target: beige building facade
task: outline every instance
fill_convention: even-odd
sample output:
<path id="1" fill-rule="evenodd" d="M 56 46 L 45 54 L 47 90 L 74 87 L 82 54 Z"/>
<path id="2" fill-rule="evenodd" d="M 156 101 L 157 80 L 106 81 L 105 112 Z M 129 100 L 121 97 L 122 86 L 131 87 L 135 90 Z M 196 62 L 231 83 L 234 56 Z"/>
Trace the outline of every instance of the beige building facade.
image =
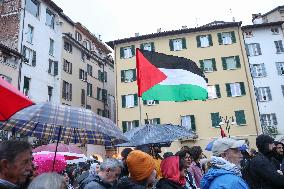
<path id="1" fill-rule="evenodd" d="M 221 22 L 214 22 L 207 25 L 197 28 L 176 30 L 163 32 L 113 41 L 108 43 L 115 51 L 116 91 L 117 107 L 117 123 L 124 132 L 132 128 L 146 123 L 148 114 L 148 122 L 165 124 L 168 123 L 182 125 L 196 132 L 196 137 L 185 139 L 175 142 L 173 151 L 177 150 L 182 145 L 200 145 L 204 148 L 213 138 L 220 137 L 220 122 L 225 122 L 226 117 L 231 127 L 229 134 L 232 137 L 240 138 L 249 140 L 251 144 L 255 144 L 255 138 L 260 132 L 258 113 L 254 95 L 252 82 L 248 65 L 248 60 L 246 55 L 240 22 L 233 22 L 229 23 Z M 135 54 L 135 48 L 139 48 L 192 59 L 205 73 L 205 75 L 208 79 L 208 85 L 209 99 L 205 101 L 169 102 L 144 101 L 137 97 L 137 88 L 135 71 L 136 67 Z M 225 131 L 226 123 L 222 126 Z"/>

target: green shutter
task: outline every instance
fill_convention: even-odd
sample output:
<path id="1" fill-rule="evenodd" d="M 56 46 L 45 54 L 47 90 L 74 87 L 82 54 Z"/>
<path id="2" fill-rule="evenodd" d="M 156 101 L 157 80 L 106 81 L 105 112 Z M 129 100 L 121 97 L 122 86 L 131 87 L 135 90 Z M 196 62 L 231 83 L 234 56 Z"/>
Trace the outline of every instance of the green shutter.
<path id="1" fill-rule="evenodd" d="M 125 70 L 121 70 L 121 82 L 125 82 Z"/>
<path id="2" fill-rule="evenodd" d="M 36 64 L 36 51 L 33 51 L 32 63 L 32 67 L 33 65 L 35 68 Z"/>
<path id="3" fill-rule="evenodd" d="M 246 124 L 245 113 L 244 115 L 244 110 L 238 110 L 240 111 L 235 111 L 236 122 L 238 126 L 239 125 Z"/>
<path id="4" fill-rule="evenodd" d="M 240 86 L 241 92 L 242 95 L 246 95 L 245 86 L 244 87 L 244 82 L 240 82 Z"/>
<path id="5" fill-rule="evenodd" d="M 217 71 L 216 62 L 215 58 L 210 59 L 212 60 L 212 66 L 214 71 Z"/>
<path id="6" fill-rule="evenodd" d="M 232 96 L 231 91 L 230 84 L 228 83 L 226 83 L 226 88 L 227 96 L 230 97 Z"/>
<path id="7" fill-rule="evenodd" d="M 58 75 L 58 61 L 54 61 L 54 75 Z"/>
<path id="8" fill-rule="evenodd" d="M 200 36 L 196 36 L 197 46 L 198 48 L 202 46 L 201 45 Z"/>
<path id="9" fill-rule="evenodd" d="M 236 41 L 235 32 L 233 30 L 231 33 L 232 43 L 236 43 Z"/>
<path id="10" fill-rule="evenodd" d="M 223 43 L 222 37 L 222 33 L 219 33 L 217 34 L 218 38 L 219 45 L 222 45 Z"/>
<path id="11" fill-rule="evenodd" d="M 126 106 L 126 99 L 125 95 L 122 95 L 122 108 L 125 108 Z"/>
<path id="12" fill-rule="evenodd" d="M 138 95 L 136 94 L 134 94 L 134 106 L 137 106 L 138 104 Z"/>
<path id="13" fill-rule="evenodd" d="M 139 120 L 134 120 L 134 125 L 135 127 L 139 127 Z"/>
<path id="14" fill-rule="evenodd" d="M 173 44 L 173 40 L 171 38 L 169 41 L 170 52 L 171 51 L 175 50 L 174 49 Z"/>
<path id="15" fill-rule="evenodd" d="M 196 131 L 195 117 L 194 115 L 190 115 L 191 127 L 192 130 L 195 131 Z"/>
<path id="16" fill-rule="evenodd" d="M 127 122 L 126 121 L 122 121 L 122 128 L 124 134 L 127 130 Z"/>
<path id="17" fill-rule="evenodd" d="M 226 59 L 225 57 L 220 58 L 222 59 L 223 70 L 227 70 L 227 66 Z"/>
<path id="18" fill-rule="evenodd" d="M 107 82 L 107 73 L 108 72 L 104 71 L 104 82 Z"/>
<path id="19" fill-rule="evenodd" d="M 144 119 L 145 124 L 149 124 L 149 120 L 148 119 Z"/>
<path id="20" fill-rule="evenodd" d="M 220 98 L 221 98 L 220 88 L 218 84 L 215 85 L 216 93 L 217 97 Z"/>
<path id="21" fill-rule="evenodd" d="M 151 42 L 151 51 L 153 51 L 154 53 L 155 49 L 154 42 Z"/>
<path id="22" fill-rule="evenodd" d="M 135 56 L 135 45 L 131 45 L 131 48 L 132 56 Z"/>
<path id="23" fill-rule="evenodd" d="M 157 122 L 157 124 L 160 124 L 160 118 L 156 118 Z"/>
<path id="24" fill-rule="evenodd" d="M 182 49 L 187 49 L 186 44 L 186 39 L 184 38 L 182 38 Z"/>
<path id="25" fill-rule="evenodd" d="M 143 50 L 144 50 L 144 44 L 142 44 L 144 43 L 140 44 L 140 49 Z"/>
<path id="26" fill-rule="evenodd" d="M 218 127 L 219 125 L 220 117 L 219 116 L 219 112 L 215 113 L 211 113 L 211 119 L 213 128 L 214 127 Z"/>
<path id="27" fill-rule="evenodd" d="M 159 100 L 155 100 L 155 103 L 158 104 L 159 104 Z"/>
<path id="28" fill-rule="evenodd" d="M 147 100 L 143 100 L 143 105 L 147 105 Z"/>
<path id="29" fill-rule="evenodd" d="M 210 34 L 208 34 L 209 45 L 212 46 L 213 46 L 212 35 Z"/>
<path id="30" fill-rule="evenodd" d="M 49 75 L 51 73 L 52 61 L 53 60 L 49 59 L 49 64 L 48 71 Z"/>
<path id="31" fill-rule="evenodd" d="M 241 68 L 240 60 L 239 56 L 235 56 L 236 66 L 237 68 Z"/>
<path id="32" fill-rule="evenodd" d="M 133 73 L 133 81 L 136 81 L 136 69 L 132 69 Z"/>
<path id="33" fill-rule="evenodd" d="M 199 60 L 200 64 L 200 68 L 203 72 L 204 70 L 204 64 L 203 60 Z"/>
<path id="34" fill-rule="evenodd" d="M 120 47 L 120 57 L 121 59 L 124 58 L 124 47 Z"/>

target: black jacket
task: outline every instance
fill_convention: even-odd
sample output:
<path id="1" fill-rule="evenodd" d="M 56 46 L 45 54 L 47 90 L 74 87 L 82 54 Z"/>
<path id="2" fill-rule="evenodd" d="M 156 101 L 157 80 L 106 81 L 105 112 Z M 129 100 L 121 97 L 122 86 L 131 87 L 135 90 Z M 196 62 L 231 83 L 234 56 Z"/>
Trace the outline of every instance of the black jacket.
<path id="1" fill-rule="evenodd" d="M 125 177 L 120 178 L 117 184 L 117 185 L 116 189 L 146 189 L 146 186 L 141 183 L 134 182 L 133 180 L 128 177 L 125 176 Z"/>
<path id="2" fill-rule="evenodd" d="M 180 185 L 168 179 L 164 178 L 163 178 L 161 179 L 160 179 L 156 185 L 156 189 L 182 189 L 184 188 Z"/>
<path id="3" fill-rule="evenodd" d="M 10 185 L 5 183 L 0 182 L 0 189 L 17 189 L 20 187 Z"/>
<path id="4" fill-rule="evenodd" d="M 250 186 L 250 188 L 259 189 L 277 189 L 284 188 L 284 175 L 280 175 L 277 171 L 276 167 L 272 164 L 268 157 L 264 156 L 262 153 L 258 153 L 255 157 L 251 159 L 249 169 L 250 173 L 253 178 L 254 182 L 254 187 Z"/>

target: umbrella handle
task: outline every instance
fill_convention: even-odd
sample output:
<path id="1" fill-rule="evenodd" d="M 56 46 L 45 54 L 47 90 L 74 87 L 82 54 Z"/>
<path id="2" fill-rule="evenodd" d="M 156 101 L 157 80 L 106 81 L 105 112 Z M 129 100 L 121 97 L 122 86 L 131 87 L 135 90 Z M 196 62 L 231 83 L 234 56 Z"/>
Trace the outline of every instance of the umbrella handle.
<path id="1" fill-rule="evenodd" d="M 55 162 L 57 151 L 57 150 L 59 143 L 61 132 L 62 128 L 60 125 L 59 132 L 57 140 L 56 148 L 54 157 L 53 164 L 52 173 L 54 170 Z"/>

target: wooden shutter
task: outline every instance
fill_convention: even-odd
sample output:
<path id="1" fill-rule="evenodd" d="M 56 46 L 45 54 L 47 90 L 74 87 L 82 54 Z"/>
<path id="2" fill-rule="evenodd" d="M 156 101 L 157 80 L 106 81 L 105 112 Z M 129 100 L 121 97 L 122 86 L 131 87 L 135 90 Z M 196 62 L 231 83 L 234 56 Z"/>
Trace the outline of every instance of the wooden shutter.
<path id="1" fill-rule="evenodd" d="M 281 63 L 276 63 L 276 64 L 278 75 L 282 75 L 281 67 Z"/>
<path id="2" fill-rule="evenodd" d="M 257 43 L 256 47 L 257 46 L 258 55 L 261 55 L 262 54 L 260 46 L 261 45 Z"/>
<path id="3" fill-rule="evenodd" d="M 125 82 L 125 70 L 121 70 L 121 82 Z"/>
<path id="4" fill-rule="evenodd" d="M 107 82 L 107 73 L 108 72 L 104 71 L 104 81 Z"/>
<path id="5" fill-rule="evenodd" d="M 69 64 L 70 68 L 69 66 L 70 70 L 69 69 L 70 72 L 68 73 L 72 74 L 72 63 L 69 62 Z"/>
<path id="6" fill-rule="evenodd" d="M 252 76 L 252 77 L 256 77 L 257 73 L 256 75 L 256 69 L 254 69 L 254 67 L 251 63 L 250 68 Z"/>
<path id="7" fill-rule="evenodd" d="M 85 90 L 83 89 L 81 89 L 81 105 L 85 105 Z"/>
<path id="8" fill-rule="evenodd" d="M 244 115 L 244 110 L 238 110 L 240 111 L 235 111 L 236 122 L 238 126 L 239 125 L 246 124 L 245 113 Z"/>
<path id="9" fill-rule="evenodd" d="M 210 59 L 212 60 L 212 64 L 214 72 L 215 71 L 217 71 L 216 62 L 215 58 Z"/>
<path id="10" fill-rule="evenodd" d="M 143 100 L 143 105 L 147 105 L 147 100 Z"/>
<path id="11" fill-rule="evenodd" d="M 126 99 L 125 95 L 122 95 L 122 108 L 125 108 L 126 106 Z"/>
<path id="12" fill-rule="evenodd" d="M 268 99 L 270 102 L 272 99 L 271 91 L 269 87 L 267 87 Z"/>
<path id="13" fill-rule="evenodd" d="M 199 60 L 200 64 L 200 68 L 203 72 L 204 70 L 204 61 L 203 60 Z"/>
<path id="14" fill-rule="evenodd" d="M 222 37 L 222 33 L 219 33 L 217 34 L 219 45 L 222 45 L 223 43 Z"/>
<path id="15" fill-rule="evenodd" d="M 236 66 L 237 68 L 241 68 L 240 60 L 239 56 L 235 56 Z"/>
<path id="16" fill-rule="evenodd" d="M 218 84 L 215 85 L 216 94 L 218 98 L 221 98 L 220 88 Z"/>
<path id="17" fill-rule="evenodd" d="M 101 89 L 98 87 L 97 88 L 97 99 L 100 100 Z"/>
<path id="18" fill-rule="evenodd" d="M 208 34 L 208 39 L 210 47 L 211 46 L 213 46 L 212 35 L 210 34 Z"/>
<path id="19" fill-rule="evenodd" d="M 214 127 L 218 127 L 219 125 L 220 117 L 219 116 L 219 112 L 215 113 L 211 113 L 211 119 L 213 128 Z"/>
<path id="20" fill-rule="evenodd" d="M 273 124 L 276 125 L 278 124 L 277 121 L 276 115 L 277 114 L 273 113 L 270 115 L 272 116 Z"/>
<path id="21" fill-rule="evenodd" d="M 132 56 L 135 56 L 135 45 L 131 45 L 131 48 Z"/>
<path id="22" fill-rule="evenodd" d="M 62 92 L 62 98 L 66 99 L 66 91 L 65 93 L 66 89 L 66 83 L 67 82 L 63 81 Z"/>
<path id="23" fill-rule="evenodd" d="M 156 118 L 157 124 L 160 124 L 160 118 Z"/>
<path id="24" fill-rule="evenodd" d="M 155 49 L 154 42 L 151 42 L 151 51 L 155 52 Z"/>
<path id="25" fill-rule="evenodd" d="M 134 121 L 134 126 L 137 127 L 139 127 L 139 120 L 134 120 L 133 123 Z"/>
<path id="26" fill-rule="evenodd" d="M 127 122 L 126 121 L 122 121 L 122 128 L 124 134 L 127 130 Z"/>
<path id="27" fill-rule="evenodd" d="M 102 73 L 101 75 L 101 70 L 98 70 L 98 80 L 101 81 L 102 81 L 102 76 L 101 78 Z"/>
<path id="28" fill-rule="evenodd" d="M 201 45 L 200 36 L 196 36 L 197 46 L 198 48 L 202 46 Z"/>
<path id="29" fill-rule="evenodd" d="M 65 59 L 63 62 L 63 71 L 67 72 L 67 64 Z"/>
<path id="30" fill-rule="evenodd" d="M 48 73 L 51 74 L 52 60 L 50 58 L 49 61 Z"/>
<path id="31" fill-rule="evenodd" d="M 140 44 L 140 49 L 143 50 L 144 50 L 144 44 L 142 44 L 144 43 Z"/>
<path id="32" fill-rule="evenodd" d="M 170 51 L 174 51 L 173 42 L 172 38 L 171 40 L 170 38 L 169 43 Z"/>
<path id="33" fill-rule="evenodd" d="M 187 49 L 186 43 L 186 39 L 184 38 L 182 38 L 182 49 Z"/>
<path id="34" fill-rule="evenodd" d="M 247 56 L 250 56 L 249 47 L 248 49 L 248 44 L 245 44 L 245 48 Z"/>
<path id="35" fill-rule="evenodd" d="M 231 97 L 232 96 L 231 92 L 231 88 L 229 83 L 226 83 L 226 87 L 227 97 Z"/>
<path id="36" fill-rule="evenodd" d="M 54 75 L 58 75 L 58 61 L 54 61 Z"/>
<path id="37" fill-rule="evenodd" d="M 137 106 L 138 104 L 138 95 L 136 94 L 134 94 L 134 106 Z"/>
<path id="38" fill-rule="evenodd" d="M 107 90 L 106 89 L 102 89 L 102 100 L 105 101 L 107 100 Z"/>
<path id="39" fill-rule="evenodd" d="M 192 130 L 195 131 L 196 131 L 195 117 L 194 115 L 190 115 L 191 127 Z"/>
<path id="40" fill-rule="evenodd" d="M 222 59 L 223 70 L 227 70 L 227 68 L 226 57 L 222 57 L 221 59 Z"/>
<path id="41" fill-rule="evenodd" d="M 245 87 L 244 82 L 240 82 L 240 86 L 241 92 L 242 95 L 246 95 Z"/>
<path id="42" fill-rule="evenodd" d="M 120 58 L 123 59 L 124 57 L 124 47 L 120 47 Z"/>
<path id="43" fill-rule="evenodd" d="M 259 101 L 260 99 L 260 92 L 259 91 L 260 89 L 255 87 L 254 89 L 255 89 L 256 100 Z"/>
<path id="44" fill-rule="evenodd" d="M 72 84 L 69 84 L 70 87 L 69 90 L 70 88 L 69 93 L 69 100 L 72 101 Z"/>
<path id="45" fill-rule="evenodd" d="M 33 66 L 35 67 L 36 65 L 36 51 L 33 51 L 32 65 Z"/>
<path id="46" fill-rule="evenodd" d="M 133 81 L 136 81 L 137 77 L 136 79 L 136 69 L 132 69 L 133 75 Z"/>
<path id="47" fill-rule="evenodd" d="M 263 76 L 266 77 L 267 75 L 267 74 L 264 63 L 262 63 L 261 66 Z"/>
<path id="48" fill-rule="evenodd" d="M 232 43 L 236 43 L 236 38 L 234 30 L 233 32 L 232 30 L 231 35 Z"/>

